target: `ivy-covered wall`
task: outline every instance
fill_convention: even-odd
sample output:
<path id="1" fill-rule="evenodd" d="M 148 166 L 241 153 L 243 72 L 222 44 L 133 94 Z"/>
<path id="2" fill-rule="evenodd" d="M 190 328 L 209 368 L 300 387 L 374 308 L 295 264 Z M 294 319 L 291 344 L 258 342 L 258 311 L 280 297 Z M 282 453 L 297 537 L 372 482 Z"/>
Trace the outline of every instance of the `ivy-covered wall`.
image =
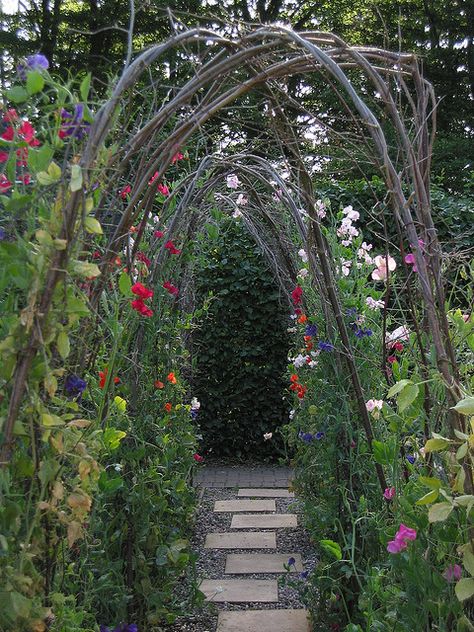
<path id="1" fill-rule="evenodd" d="M 229 218 L 221 222 L 219 238 L 210 244 L 197 276 L 198 293 L 202 299 L 212 294 L 210 308 L 195 336 L 195 355 L 197 363 L 193 388 L 202 404 L 199 418 L 205 450 L 214 455 L 242 458 L 275 457 L 282 453 L 283 445 L 280 434 L 274 431 L 288 419 L 288 403 L 285 397 L 285 386 L 284 376 L 287 365 L 288 337 L 288 309 L 266 261 L 242 221 Z M 271 439 L 264 440 L 264 433 L 274 433 Z"/>

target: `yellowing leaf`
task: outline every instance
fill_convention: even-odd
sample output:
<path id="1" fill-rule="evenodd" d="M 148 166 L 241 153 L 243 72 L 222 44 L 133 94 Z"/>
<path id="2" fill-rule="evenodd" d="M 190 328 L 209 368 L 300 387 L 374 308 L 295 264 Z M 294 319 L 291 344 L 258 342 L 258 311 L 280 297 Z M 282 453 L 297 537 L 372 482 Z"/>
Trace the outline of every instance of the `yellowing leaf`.
<path id="1" fill-rule="evenodd" d="M 94 217 L 87 215 L 84 222 L 85 229 L 88 233 L 97 234 L 103 234 L 103 231 L 100 222 Z"/>
<path id="2" fill-rule="evenodd" d="M 81 480 L 83 480 L 88 476 L 91 471 L 91 466 L 90 462 L 83 460 L 81 460 L 78 467 L 79 477 L 80 475 Z"/>
<path id="3" fill-rule="evenodd" d="M 84 419 L 77 419 L 70 421 L 67 425 L 70 427 L 74 427 L 80 429 L 82 429 L 88 427 L 91 423 L 91 421 Z"/>
<path id="4" fill-rule="evenodd" d="M 468 549 L 469 550 L 465 550 L 463 557 L 463 564 L 464 566 L 471 576 L 474 576 L 474 554 Z"/>
<path id="5" fill-rule="evenodd" d="M 450 443 L 449 439 L 441 438 L 437 438 L 433 439 L 429 439 L 425 445 L 425 452 L 431 452 L 441 451 L 445 449 Z"/>
<path id="6" fill-rule="evenodd" d="M 56 377 L 51 373 L 47 373 L 43 381 L 45 389 L 50 397 L 54 397 L 56 393 L 58 387 L 58 383 Z"/>
<path id="7" fill-rule="evenodd" d="M 61 168 L 53 161 L 52 161 L 49 166 L 47 170 L 48 174 L 53 178 L 55 178 L 55 180 L 59 180 L 61 176 Z"/>
<path id="8" fill-rule="evenodd" d="M 73 192 L 78 191 L 82 188 L 83 180 L 82 171 L 80 166 L 76 164 L 71 166 L 71 179 L 69 188 Z"/>
<path id="9" fill-rule="evenodd" d="M 467 442 L 465 443 L 463 443 L 458 449 L 456 453 L 456 460 L 461 460 L 466 456 L 468 448 L 468 446 Z"/>
<path id="10" fill-rule="evenodd" d="M 126 400 L 118 396 L 114 396 L 114 403 L 116 407 L 120 412 L 125 413 L 126 411 L 127 404 Z"/>
<path id="11" fill-rule="evenodd" d="M 80 491 L 71 493 L 68 497 L 67 502 L 70 508 L 78 512 L 88 513 L 90 510 L 92 505 L 92 501 L 91 497 L 84 492 Z"/>
<path id="12" fill-rule="evenodd" d="M 440 502 L 442 503 L 437 503 L 430 508 L 428 515 L 429 522 L 441 522 L 446 520 L 449 516 L 453 509 L 453 504 L 446 502 Z"/>
<path id="13" fill-rule="evenodd" d="M 55 249 L 58 250 L 65 250 L 67 247 L 67 243 L 68 243 L 66 239 L 61 239 L 57 238 L 53 241 Z"/>
<path id="14" fill-rule="evenodd" d="M 69 547 L 72 547 L 75 542 L 83 537 L 83 531 L 82 527 L 80 523 L 76 521 L 73 521 L 68 524 L 67 534 Z"/>
<path id="15" fill-rule="evenodd" d="M 63 359 L 65 359 L 69 356 L 70 350 L 70 343 L 68 335 L 65 331 L 61 331 L 58 335 L 56 345 L 60 354 Z"/>
<path id="16" fill-rule="evenodd" d="M 441 482 L 440 480 L 436 478 L 426 477 L 420 476 L 419 481 L 421 483 L 432 489 L 439 489 L 441 486 Z"/>
<path id="17" fill-rule="evenodd" d="M 43 413 L 41 416 L 41 425 L 46 427 L 50 427 L 61 426 L 65 424 L 64 420 L 60 417 L 56 415 L 52 415 L 47 413 Z"/>
<path id="18" fill-rule="evenodd" d="M 459 601 L 464 601 L 468 599 L 474 595 L 474 579 L 470 578 L 463 578 L 457 582 L 455 588 L 455 592 L 457 597 Z"/>
<path id="19" fill-rule="evenodd" d="M 101 273 L 97 265 L 93 263 L 82 261 L 73 261 L 73 269 L 75 273 L 85 277 L 94 278 L 100 275 Z"/>

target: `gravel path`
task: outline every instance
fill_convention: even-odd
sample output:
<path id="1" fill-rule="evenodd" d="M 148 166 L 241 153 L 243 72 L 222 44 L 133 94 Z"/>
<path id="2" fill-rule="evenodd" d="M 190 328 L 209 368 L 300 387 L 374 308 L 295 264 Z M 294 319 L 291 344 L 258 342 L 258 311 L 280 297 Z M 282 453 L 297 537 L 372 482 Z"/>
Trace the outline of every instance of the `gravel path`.
<path id="1" fill-rule="evenodd" d="M 196 566 L 199 581 L 203 579 L 242 579 L 243 575 L 224 575 L 226 557 L 230 553 L 247 553 L 256 551 L 234 549 L 230 550 L 203 549 L 205 537 L 210 532 L 222 533 L 230 531 L 231 513 L 214 513 L 213 509 L 215 500 L 228 500 L 237 498 L 237 489 L 223 489 L 205 489 L 202 498 L 198 512 L 192 542 L 192 548 L 198 555 Z M 316 563 L 315 552 L 304 529 L 299 526 L 297 528 L 277 529 L 277 548 L 260 552 L 271 553 L 301 553 L 305 572 L 312 569 Z M 215 632 L 217 623 L 217 605 L 205 603 L 186 616 L 178 619 L 175 623 L 163 628 L 166 632 Z M 279 601 L 275 603 L 220 603 L 218 607 L 225 610 L 296 608 L 303 608 L 296 589 L 285 585 L 279 585 Z M 294 499 L 276 498 L 277 513 L 298 513 L 298 502 Z M 255 579 L 278 579 L 278 574 L 246 574 L 244 578 Z M 303 582 L 296 573 L 292 573 L 293 583 Z M 261 531 L 261 529 L 246 529 L 246 531 Z M 183 586 L 183 592 L 190 587 Z M 234 528 L 231 532 L 239 532 Z"/>

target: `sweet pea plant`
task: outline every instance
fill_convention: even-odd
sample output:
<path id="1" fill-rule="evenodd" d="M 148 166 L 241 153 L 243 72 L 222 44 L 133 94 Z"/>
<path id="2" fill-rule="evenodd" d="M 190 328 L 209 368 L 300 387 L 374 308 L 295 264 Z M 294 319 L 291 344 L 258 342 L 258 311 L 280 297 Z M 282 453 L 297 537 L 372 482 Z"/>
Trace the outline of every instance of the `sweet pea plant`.
<path id="1" fill-rule="evenodd" d="M 104 186 L 101 169 L 108 151 L 99 154 L 92 174 L 81 170 L 80 161 L 94 118 L 94 104 L 89 100 L 90 76 L 61 85 L 49 75 L 47 58 L 35 54 L 19 66 L 17 81 L 5 94 L 12 106 L 1 113 L 0 177 L 2 213 L 0 220 L 0 419 L 1 423 L 0 518 L 0 593 L 1 627 L 4 631 L 83 630 L 134 630 L 171 620 L 185 601 L 174 594 L 175 583 L 192 562 L 186 538 L 194 506 L 194 496 L 189 485 L 191 470 L 201 459 L 197 451 L 195 425 L 199 402 L 192 402 L 178 368 L 187 358 L 180 339 L 180 324 L 172 305 L 179 290 L 166 279 L 154 290 L 148 284 L 153 251 L 165 234 L 155 214 L 139 229 L 132 227 L 122 252 L 103 267 L 105 231 L 95 214 Z M 158 213 L 170 189 L 155 179 L 149 185 L 156 189 L 155 208 Z M 117 206 L 132 190 L 126 184 L 115 192 Z M 180 252 L 169 239 L 164 245 L 171 256 L 178 257 Z M 141 232 L 140 250 L 134 249 L 136 233 Z M 79 198 L 79 213 L 71 211 Z M 93 298 L 100 287 L 100 303 Z"/>
<path id="2" fill-rule="evenodd" d="M 298 284 L 292 294 L 294 310 L 290 327 L 296 345 L 290 357 L 289 389 L 296 395 L 287 430 L 289 442 L 296 448 L 297 488 L 302 495 L 307 525 L 320 545 L 321 560 L 308 579 L 299 582 L 316 620 L 335 630 L 470 629 L 468 603 L 474 589 L 470 514 L 474 499 L 465 480 L 471 475 L 470 432 L 455 430 L 454 440 L 443 435 L 449 410 L 440 374 L 429 358 L 429 333 L 423 326 L 421 313 L 416 302 L 417 270 L 409 250 L 402 257 L 382 242 L 378 246 L 365 242 L 359 222 L 359 212 L 350 205 L 332 214 L 330 199 L 317 202 L 318 214 L 333 257 L 333 269 L 366 400 L 365 406 L 373 429 L 372 442 L 353 420 L 357 416 L 341 363 L 345 351 L 341 340 L 324 317 L 324 311 L 309 281 L 308 255 L 303 248 L 297 253 L 303 265 L 298 273 Z M 472 316 L 458 309 L 449 312 L 450 334 L 464 376 L 471 370 L 474 345 Z M 473 413 L 472 397 L 465 397 L 453 408 L 468 418 Z M 385 490 L 376 483 L 374 465 L 382 466 L 386 479 Z M 411 295 L 403 291 L 406 283 Z"/>

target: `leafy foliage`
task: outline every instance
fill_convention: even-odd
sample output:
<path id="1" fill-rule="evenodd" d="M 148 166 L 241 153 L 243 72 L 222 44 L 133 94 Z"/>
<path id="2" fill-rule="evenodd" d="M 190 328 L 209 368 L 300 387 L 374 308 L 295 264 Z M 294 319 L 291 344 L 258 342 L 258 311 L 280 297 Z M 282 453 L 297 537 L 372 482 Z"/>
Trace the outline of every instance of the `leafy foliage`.
<path id="1" fill-rule="evenodd" d="M 274 441 L 266 450 L 262 434 L 275 431 L 287 418 L 287 406 L 283 398 L 284 385 L 283 376 L 286 366 L 287 345 L 286 316 L 279 290 L 256 244 L 239 222 L 229 220 L 222 222 L 218 241 L 210 241 L 205 261 L 198 274 L 199 292 L 204 299 L 210 292 L 212 299 L 208 313 L 195 336 L 197 352 L 197 368 L 194 385 L 198 397 L 202 403 L 200 422 L 206 448 L 216 454 L 245 457 L 275 453 L 276 445 Z"/>

